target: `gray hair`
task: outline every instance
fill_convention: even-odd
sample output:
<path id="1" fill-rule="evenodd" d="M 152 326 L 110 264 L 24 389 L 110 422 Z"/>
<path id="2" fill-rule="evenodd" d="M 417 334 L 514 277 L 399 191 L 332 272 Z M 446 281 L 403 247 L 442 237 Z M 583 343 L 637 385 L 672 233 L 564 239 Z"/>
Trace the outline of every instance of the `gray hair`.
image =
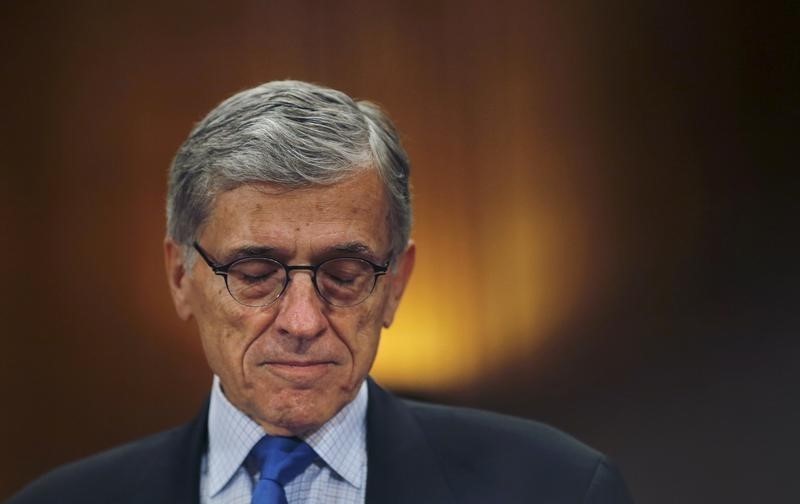
<path id="1" fill-rule="evenodd" d="M 291 188 L 334 184 L 361 170 L 376 169 L 384 183 L 389 200 L 392 255 L 403 251 L 409 239 L 412 218 L 409 183 L 410 164 L 393 124 L 378 106 L 366 101 L 356 101 L 339 91 L 299 81 L 274 81 L 235 94 L 213 109 L 192 131 L 175 156 L 169 174 L 167 202 L 167 235 L 188 250 L 211 212 L 215 197 L 221 193 L 249 183 L 267 182 Z"/>

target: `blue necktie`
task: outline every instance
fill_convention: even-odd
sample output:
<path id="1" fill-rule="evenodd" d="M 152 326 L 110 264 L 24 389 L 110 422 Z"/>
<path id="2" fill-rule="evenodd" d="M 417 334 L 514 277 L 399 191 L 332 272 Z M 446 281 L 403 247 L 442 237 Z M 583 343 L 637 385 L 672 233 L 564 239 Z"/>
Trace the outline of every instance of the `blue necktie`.
<path id="1" fill-rule="evenodd" d="M 266 435 L 251 449 L 251 454 L 260 468 L 260 478 L 253 491 L 252 504 L 287 504 L 284 486 L 304 471 L 313 461 L 318 456 L 309 445 L 297 438 L 273 436 Z"/>

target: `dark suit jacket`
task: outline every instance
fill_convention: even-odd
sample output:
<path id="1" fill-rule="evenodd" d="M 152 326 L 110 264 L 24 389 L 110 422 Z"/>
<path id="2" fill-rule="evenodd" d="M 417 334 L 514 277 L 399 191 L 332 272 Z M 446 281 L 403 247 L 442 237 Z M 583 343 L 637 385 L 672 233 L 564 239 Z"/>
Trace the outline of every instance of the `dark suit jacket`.
<path id="1" fill-rule="evenodd" d="M 400 400 L 370 381 L 367 426 L 368 465 L 366 503 L 474 503 L 623 504 L 631 502 L 622 478 L 604 456 L 556 430 L 534 422 L 480 411 L 432 405 Z M 200 463 L 207 441 L 207 407 L 191 423 L 59 468 L 35 481 L 10 500 L 8 504 L 58 503 L 105 504 L 147 503 L 192 504 L 199 502 Z"/>

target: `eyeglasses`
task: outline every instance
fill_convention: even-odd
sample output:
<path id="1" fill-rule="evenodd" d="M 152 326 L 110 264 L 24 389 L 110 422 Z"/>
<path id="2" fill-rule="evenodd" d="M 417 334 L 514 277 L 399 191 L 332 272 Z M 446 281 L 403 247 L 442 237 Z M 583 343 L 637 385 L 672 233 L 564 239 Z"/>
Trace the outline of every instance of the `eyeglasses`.
<path id="1" fill-rule="evenodd" d="M 198 243 L 194 241 L 193 246 L 215 274 L 224 277 L 228 291 L 238 303 L 251 307 L 263 307 L 274 303 L 285 291 L 290 280 L 290 272 L 296 270 L 307 270 L 312 272 L 312 280 L 317 293 L 325 302 L 338 307 L 351 307 L 364 301 L 373 291 L 379 277 L 388 271 L 389 261 L 382 267 L 364 259 L 349 257 L 339 257 L 326 260 L 316 265 L 286 265 L 272 258 L 260 257 L 241 258 L 224 265 L 219 265 L 212 260 L 209 255 Z"/>

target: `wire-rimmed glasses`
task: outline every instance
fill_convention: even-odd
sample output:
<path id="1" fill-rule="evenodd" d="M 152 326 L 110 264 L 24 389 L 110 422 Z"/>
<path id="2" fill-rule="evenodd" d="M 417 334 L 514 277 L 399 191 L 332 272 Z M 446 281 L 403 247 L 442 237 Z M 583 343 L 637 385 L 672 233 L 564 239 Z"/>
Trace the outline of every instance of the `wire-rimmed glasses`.
<path id="1" fill-rule="evenodd" d="M 325 302 L 338 307 L 349 307 L 357 305 L 367 299 L 373 291 L 379 277 L 387 272 L 389 265 L 389 260 L 382 267 L 363 258 L 349 257 L 336 257 L 323 261 L 316 265 L 286 265 L 275 259 L 266 257 L 247 257 L 237 259 L 227 264 L 221 265 L 212 260 L 209 254 L 195 241 L 193 246 L 215 274 L 223 277 L 230 295 L 240 304 L 251 307 L 263 307 L 274 303 L 285 292 L 290 280 L 290 271 L 305 270 L 311 271 L 313 283 L 317 293 Z"/>

